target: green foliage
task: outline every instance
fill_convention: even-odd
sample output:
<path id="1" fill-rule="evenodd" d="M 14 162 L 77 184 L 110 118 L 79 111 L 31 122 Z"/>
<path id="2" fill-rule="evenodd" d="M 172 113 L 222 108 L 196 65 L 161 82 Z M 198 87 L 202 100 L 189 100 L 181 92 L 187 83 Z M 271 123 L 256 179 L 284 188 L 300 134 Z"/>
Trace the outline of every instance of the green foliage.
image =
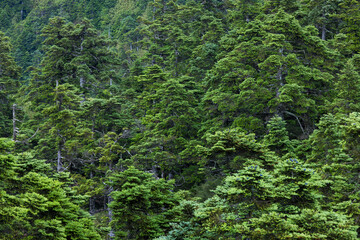
<path id="1" fill-rule="evenodd" d="M 9 38 L 5 36 L 4 32 L 0 32 L 0 70 L 1 68 L 0 77 L 0 137 L 10 137 L 11 121 L 11 105 L 10 105 L 13 95 L 17 90 L 19 86 L 19 81 L 20 69 L 15 62 L 14 58 L 11 56 L 12 46 Z"/>
<path id="2" fill-rule="evenodd" d="M 359 99 L 359 4 L 357 0 L 304 0 L 300 1 L 280 0 L 203 0 L 139 0 L 56 0 L 0 1 L 1 34 L 0 32 L 0 136 L 9 137 L 13 128 L 13 141 L 0 138 L 0 239 L 265 239 L 357 239 L 359 220 Z"/>
<path id="3" fill-rule="evenodd" d="M 211 126 L 216 124 L 221 128 L 236 126 L 259 134 L 263 133 L 262 126 L 265 120 L 276 114 L 297 119 L 295 127 L 302 129 L 304 135 L 309 134 L 315 121 L 314 117 L 318 111 L 316 104 L 322 102 L 325 96 L 317 91 L 321 89 L 328 89 L 332 86 L 329 81 L 333 77 L 325 69 L 331 66 L 334 53 L 329 50 L 314 33 L 312 27 L 302 27 L 294 17 L 280 9 L 275 14 L 261 15 L 256 19 L 237 31 L 237 44 L 229 45 L 230 49 L 225 52 L 208 73 L 206 78 L 208 90 L 203 99 L 203 104 L 208 113 Z"/>
<path id="4" fill-rule="evenodd" d="M 318 125 L 319 129 L 314 132 L 310 139 L 312 142 L 312 150 L 308 161 L 317 162 L 322 172 L 323 177 L 329 181 L 328 185 L 321 190 L 326 197 L 323 205 L 340 210 L 355 218 L 360 215 L 357 209 L 358 202 L 357 183 L 359 165 L 357 159 L 359 152 L 357 144 L 358 140 L 359 113 L 355 112 L 348 115 L 341 114 L 335 115 L 330 114 L 323 116 Z"/>
<path id="5" fill-rule="evenodd" d="M 243 237 L 247 237 L 251 239 L 294 239 L 298 238 L 309 239 L 357 239 L 357 234 L 354 225 L 343 215 L 333 212 L 311 210 L 309 209 L 304 209 L 301 214 L 288 216 L 288 215 L 272 213 L 262 215 L 260 218 L 252 219 L 251 223 L 250 223 L 244 227 L 236 226 Z"/>
<path id="6" fill-rule="evenodd" d="M 256 141 L 254 134 L 247 134 L 240 129 L 227 129 L 227 130 L 215 132 L 214 134 L 206 134 L 204 137 L 206 141 L 206 145 L 204 146 L 199 145 L 197 148 L 198 153 L 201 157 L 200 166 L 207 169 L 207 173 L 211 175 L 222 173 L 232 173 L 240 169 L 248 164 L 256 164 L 267 169 L 272 169 L 277 160 L 273 154 L 261 144 Z"/>
<path id="7" fill-rule="evenodd" d="M 163 179 L 155 179 L 152 174 L 143 172 L 133 167 L 131 167 L 123 172 L 115 174 L 110 177 L 111 183 L 115 190 L 111 195 L 113 199 L 110 205 L 113 211 L 114 217 L 111 223 L 113 227 L 117 232 L 116 239 L 149 239 L 160 235 L 167 231 L 169 227 L 169 222 L 173 220 L 176 215 L 174 208 L 178 201 L 177 197 L 171 192 L 173 186 L 173 181 L 168 182 Z"/>
<path id="8" fill-rule="evenodd" d="M 358 23 L 360 19 L 359 11 L 358 11 L 360 6 L 358 1 L 356 0 L 347 0 L 339 2 L 339 6 L 341 7 L 341 11 L 338 17 L 345 21 L 346 24 L 341 30 L 349 37 L 351 46 L 350 47 L 351 50 L 356 53 L 359 53 L 359 38 L 358 27 Z"/>
<path id="9" fill-rule="evenodd" d="M 33 159 L 31 155 L 26 154 L 18 158 L 10 153 L 11 141 L 4 139 L 0 139 L 0 149 L 1 169 L 7 172 L 1 174 L 3 184 L 0 185 L 0 223 L 0 227 L 2 234 L 1 239 L 15 238 L 20 239 L 101 239 L 95 229 L 92 220 L 88 214 L 79 208 L 78 197 L 73 193 L 60 181 L 47 177 L 43 171 L 37 172 L 40 169 L 38 165 L 49 168 L 44 162 Z M 23 160 L 25 157 L 31 162 L 38 162 L 34 165 Z M 28 170 L 24 173 L 25 168 Z"/>
<path id="10" fill-rule="evenodd" d="M 250 165 L 225 178 L 224 183 L 215 190 L 215 195 L 201 204 L 193 205 L 188 211 L 193 214 L 188 215 L 188 220 L 178 224 L 174 224 L 173 229 L 164 239 L 215 239 L 234 239 L 238 238 L 261 239 L 287 239 L 295 238 L 318 239 L 356 239 L 357 235 L 356 230 L 357 228 L 351 220 L 343 214 L 324 210 L 318 206 L 322 198 L 319 190 L 329 182 L 321 179 L 320 175 L 306 164 L 300 162 L 296 159 L 289 159 L 285 161 L 280 160 L 273 170 L 268 170 L 256 165 Z M 184 200 L 183 204 L 189 203 L 188 199 Z M 185 234 L 184 229 L 188 230 Z"/>
<path id="11" fill-rule="evenodd" d="M 344 67 L 339 75 L 337 80 L 335 84 L 335 88 L 337 95 L 333 102 L 329 103 L 329 108 L 330 106 L 329 112 L 336 113 L 336 112 L 343 113 L 359 112 L 360 111 L 359 107 L 358 102 L 359 97 L 358 92 L 360 76 L 359 74 L 360 60 L 360 55 L 355 55 L 346 62 Z"/>
<path id="12" fill-rule="evenodd" d="M 287 157 L 294 157 L 295 147 L 296 141 L 292 141 L 289 139 L 288 132 L 286 128 L 286 123 L 282 118 L 278 116 L 274 116 L 274 117 L 270 119 L 266 127 L 267 127 L 268 132 L 264 137 L 263 141 L 266 146 L 273 151 L 274 151 L 281 156 L 283 155 L 287 155 Z"/>

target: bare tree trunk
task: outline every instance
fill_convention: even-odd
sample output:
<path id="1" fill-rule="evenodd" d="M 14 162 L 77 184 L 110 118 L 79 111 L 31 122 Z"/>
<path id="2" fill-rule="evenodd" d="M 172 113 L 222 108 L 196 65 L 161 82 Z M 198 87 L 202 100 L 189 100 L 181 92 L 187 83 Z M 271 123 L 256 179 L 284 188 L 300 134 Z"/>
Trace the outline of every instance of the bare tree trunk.
<path id="1" fill-rule="evenodd" d="M 95 211 L 95 201 L 93 197 L 90 197 L 89 202 L 89 211 L 91 215 L 94 215 Z M 93 171 L 91 171 L 90 174 L 90 179 L 94 178 L 93 177 Z M 93 166 L 93 161 L 92 164 Z"/>
<path id="2" fill-rule="evenodd" d="M 113 214 L 112 210 L 109 206 L 110 204 L 113 200 L 111 196 L 111 194 L 113 191 L 114 190 L 112 186 L 110 185 L 108 189 L 107 196 L 107 203 L 108 201 L 107 207 L 109 222 L 109 223 L 111 222 L 113 218 Z M 109 239 L 114 239 L 115 236 L 113 228 L 112 227 L 108 235 L 111 238 Z M 109 165 L 109 169 L 111 172 L 112 168 L 112 163 L 110 160 Z"/>
<path id="3" fill-rule="evenodd" d="M 83 87 L 84 83 L 84 78 L 82 77 L 80 77 L 80 87 Z"/>
<path id="4" fill-rule="evenodd" d="M 110 186 L 108 192 L 108 202 L 107 209 L 108 213 L 109 223 L 111 222 L 113 218 L 113 214 L 112 210 L 109 206 L 112 201 L 113 201 L 112 197 L 110 196 L 113 190 L 113 188 L 114 187 Z M 112 239 L 116 236 L 115 235 L 112 227 L 111 229 L 108 235 L 109 235 L 110 239 Z"/>
<path id="5" fill-rule="evenodd" d="M 16 141 L 17 134 L 16 121 L 16 104 L 13 104 L 12 109 L 13 113 L 13 117 L 12 122 L 13 120 L 13 141 Z"/>
<path id="6" fill-rule="evenodd" d="M 323 24 L 322 29 L 322 40 L 326 40 L 326 29 L 325 24 Z"/>
<path id="7" fill-rule="evenodd" d="M 57 172 L 61 172 L 62 170 L 62 166 L 61 157 L 62 159 L 61 152 L 61 145 L 59 142 L 58 147 L 59 147 L 57 155 Z"/>
<path id="8" fill-rule="evenodd" d="M 21 14 L 21 20 L 24 20 L 24 4 L 22 0 L 21 2 L 21 12 L 20 10 Z"/>

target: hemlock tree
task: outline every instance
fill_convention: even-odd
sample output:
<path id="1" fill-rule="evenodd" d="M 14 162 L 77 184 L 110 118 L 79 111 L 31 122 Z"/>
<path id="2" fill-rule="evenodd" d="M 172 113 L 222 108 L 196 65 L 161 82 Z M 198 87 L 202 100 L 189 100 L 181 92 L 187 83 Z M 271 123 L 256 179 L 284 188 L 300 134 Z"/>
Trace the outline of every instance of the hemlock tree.
<path id="1" fill-rule="evenodd" d="M 318 127 L 310 137 L 311 151 L 308 155 L 308 162 L 313 162 L 319 164 L 323 178 L 330 182 L 327 186 L 321 189 L 324 199 L 322 206 L 342 212 L 354 218 L 358 226 L 360 217 L 358 191 L 359 185 L 358 181 L 359 177 L 358 173 L 360 165 L 357 160 L 360 152 L 358 145 L 359 141 L 359 135 L 360 118 L 359 113 L 355 112 L 349 114 L 339 114 L 335 115 L 331 114 L 324 115 L 319 122 Z"/>
<path id="2" fill-rule="evenodd" d="M 344 67 L 338 75 L 338 77 L 335 81 L 335 85 L 336 95 L 333 101 L 328 103 L 329 112 L 334 113 L 343 113 L 347 114 L 353 112 L 360 112 L 359 98 L 360 99 L 359 91 L 360 85 L 360 55 L 356 54 L 345 63 Z"/>
<path id="3" fill-rule="evenodd" d="M 42 36 L 46 38 L 43 42 L 45 53 L 40 69 L 35 69 L 29 86 L 25 88 L 26 95 L 21 103 L 26 106 L 25 114 L 32 117 L 23 128 L 39 129 L 39 132 L 33 140 L 38 142 L 37 147 L 44 158 L 51 160 L 56 159 L 58 172 L 63 170 L 64 161 L 76 168 L 80 168 L 86 159 L 81 156 L 85 146 L 92 140 L 93 131 L 88 128 L 92 124 L 81 118 L 83 109 L 82 104 L 90 97 L 100 97 L 103 92 L 117 82 L 114 74 L 115 58 L 110 49 L 111 43 L 105 36 L 100 36 L 87 18 L 77 24 L 67 23 L 64 18 L 57 17 L 50 20 L 49 24 L 43 29 Z M 37 91 L 41 88 L 41 94 Z"/>
<path id="4" fill-rule="evenodd" d="M 243 28 L 238 31 L 237 44 L 227 53 L 222 56 L 208 73 L 206 79 L 207 91 L 203 99 L 203 104 L 209 116 L 207 128 L 216 125 L 220 128 L 233 127 L 240 127 L 247 131 L 263 134 L 265 122 L 276 114 L 287 120 L 296 135 L 306 137 L 313 130 L 317 115 L 321 108 L 317 107 L 326 99 L 328 91 L 332 86 L 333 75 L 331 74 L 332 58 L 336 53 L 327 48 L 323 41 L 317 37 L 317 30 L 312 27 L 302 27 L 295 17 L 280 9 L 274 13 L 265 15 L 259 15 L 255 20 L 250 22 Z"/>
<path id="5" fill-rule="evenodd" d="M 288 239 L 298 238 L 315 239 L 357 239 L 356 227 L 351 219 L 344 214 L 330 210 L 322 209 L 319 204 L 323 196 L 319 190 L 328 184 L 315 170 L 308 165 L 296 159 L 291 158 L 286 160 L 279 159 L 273 170 L 268 170 L 256 165 L 248 165 L 237 172 L 226 177 L 223 184 L 219 185 L 215 191 L 215 195 L 203 203 L 195 204 L 188 200 L 184 200 L 182 204 L 188 204 L 186 211 L 191 213 L 188 218 L 181 223 L 172 225 L 173 229 L 168 235 L 161 239 L 177 239 L 180 235 L 182 239 L 192 239 L 196 238 L 217 239 Z M 189 230 L 184 233 L 184 228 Z"/>
<path id="6" fill-rule="evenodd" d="M 62 240 L 69 239 L 100 239 L 100 235 L 96 232 L 93 221 L 88 213 L 81 209 L 79 205 L 83 203 L 83 198 L 76 195 L 66 183 L 60 181 L 45 175 L 44 170 L 50 167 L 42 161 L 34 159 L 31 154 L 26 153 L 18 158 L 10 153 L 14 143 L 6 139 L 0 139 L 0 163 L 2 171 L 0 176 L 2 183 L 0 186 L 0 229 L 2 233 L 0 239 L 8 239 L 12 238 L 21 239 L 57 239 Z M 68 175 L 60 177 L 68 180 Z"/>
<path id="7" fill-rule="evenodd" d="M 152 239 L 155 237 L 160 236 L 168 231 L 170 227 L 169 223 L 175 218 L 176 212 L 174 208 L 178 203 L 179 199 L 172 191 L 174 181 L 167 181 L 163 179 L 155 179 L 152 174 L 141 171 L 133 167 L 131 167 L 123 172 L 113 174 L 110 178 L 114 190 L 111 195 L 113 199 L 110 206 L 113 211 L 113 220 L 111 224 L 116 234 L 116 239 Z"/>
<path id="8" fill-rule="evenodd" d="M 136 137 L 137 143 L 130 148 L 134 153 L 132 159 L 134 163 L 144 169 L 152 170 L 156 176 L 167 177 L 174 176 L 174 171 L 181 167 L 181 161 L 178 153 L 184 150 L 188 141 L 193 139 L 197 131 L 197 123 L 199 119 L 197 104 L 197 97 L 199 90 L 193 78 L 188 77 L 176 78 L 170 78 L 167 74 L 162 71 L 157 64 L 145 70 L 145 74 L 138 77 L 138 81 L 143 85 L 143 92 L 139 95 L 137 103 L 138 112 L 141 117 L 141 123 L 144 129 L 138 133 Z"/>

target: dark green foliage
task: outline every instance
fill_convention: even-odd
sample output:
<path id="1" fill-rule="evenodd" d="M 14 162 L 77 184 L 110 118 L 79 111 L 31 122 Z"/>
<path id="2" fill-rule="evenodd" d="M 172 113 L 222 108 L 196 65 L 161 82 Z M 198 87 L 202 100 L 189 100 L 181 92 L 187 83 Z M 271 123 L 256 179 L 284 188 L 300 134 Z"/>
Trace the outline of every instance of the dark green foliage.
<path id="1" fill-rule="evenodd" d="M 261 134 L 264 120 L 269 119 L 275 114 L 288 118 L 293 118 L 303 135 L 309 134 L 313 127 L 315 114 L 320 110 L 315 107 L 317 103 L 323 102 L 325 96 L 316 91 L 331 87 L 329 80 L 333 77 L 327 72 L 322 71 L 331 66 L 333 53 L 315 36 L 312 27 L 302 27 L 294 17 L 279 9 L 278 12 L 261 17 L 251 22 L 238 32 L 237 44 L 232 46 L 230 51 L 221 57 L 206 77 L 208 90 L 203 99 L 205 108 L 210 112 L 211 119 L 209 123 L 213 125 L 217 123 L 220 127 L 237 126 L 249 131 L 254 131 Z"/>
<path id="2" fill-rule="evenodd" d="M 0 62 L 0 136 L 9 138 L 13 132 L 12 141 L 0 138 L 0 239 L 177 239 L 358 239 L 360 209 L 359 186 L 360 67 L 359 48 L 359 2 L 355 0 L 264 0 L 206 0 L 202 1 L 186 0 L 56 0 L 0 1 Z"/>
<path id="3" fill-rule="evenodd" d="M 12 46 L 9 38 L 5 36 L 4 32 L 0 32 L 0 86 L 0 137 L 10 137 L 11 121 L 11 102 L 13 94 L 17 91 L 19 86 L 19 82 L 20 68 L 16 64 L 13 57 L 11 55 Z"/>

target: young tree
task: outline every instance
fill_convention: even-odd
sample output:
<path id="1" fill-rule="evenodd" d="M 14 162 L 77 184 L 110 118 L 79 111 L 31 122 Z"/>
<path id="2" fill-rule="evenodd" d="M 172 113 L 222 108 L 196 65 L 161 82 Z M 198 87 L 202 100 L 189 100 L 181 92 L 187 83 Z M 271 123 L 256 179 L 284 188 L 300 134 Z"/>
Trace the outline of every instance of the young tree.
<path id="1" fill-rule="evenodd" d="M 123 172 L 117 173 L 110 177 L 111 183 L 114 188 L 112 194 L 113 200 L 110 205 L 114 215 L 111 224 L 116 232 L 116 239 L 152 239 L 167 232 L 170 226 L 169 224 L 176 214 L 174 208 L 178 203 L 179 199 L 171 191 L 173 188 L 173 181 L 168 182 L 163 179 L 155 179 L 152 174 L 141 171 L 131 167 Z"/>
<path id="2" fill-rule="evenodd" d="M 80 208 L 84 198 L 76 195 L 69 185 L 53 178 L 49 178 L 45 173 L 49 174 L 48 170 L 49 166 L 42 161 L 34 159 L 31 154 L 25 153 L 18 158 L 11 153 L 11 149 L 15 143 L 5 139 L 0 139 L 0 164 L 1 168 L 0 177 L 2 183 L 0 187 L 0 229 L 2 233 L 1 239 L 8 239 L 12 238 L 21 239 L 57 239 L 61 240 L 70 239 L 100 239 L 99 235 L 96 231 L 92 220 L 88 214 Z M 70 177 L 66 174 L 63 176 L 59 176 L 59 179 L 67 179 Z"/>

